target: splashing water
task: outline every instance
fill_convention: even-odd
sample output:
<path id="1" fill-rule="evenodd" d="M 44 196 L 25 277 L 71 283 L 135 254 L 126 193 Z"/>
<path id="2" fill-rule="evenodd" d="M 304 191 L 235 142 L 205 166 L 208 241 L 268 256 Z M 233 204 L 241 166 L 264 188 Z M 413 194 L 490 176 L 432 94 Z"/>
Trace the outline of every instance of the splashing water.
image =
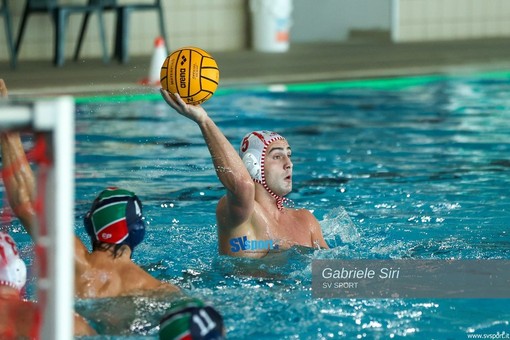
<path id="1" fill-rule="evenodd" d="M 344 207 L 340 206 L 335 208 L 326 214 L 320 222 L 323 232 L 324 237 L 330 247 L 335 247 L 340 246 L 344 243 L 356 243 L 360 242 L 360 233 Z"/>

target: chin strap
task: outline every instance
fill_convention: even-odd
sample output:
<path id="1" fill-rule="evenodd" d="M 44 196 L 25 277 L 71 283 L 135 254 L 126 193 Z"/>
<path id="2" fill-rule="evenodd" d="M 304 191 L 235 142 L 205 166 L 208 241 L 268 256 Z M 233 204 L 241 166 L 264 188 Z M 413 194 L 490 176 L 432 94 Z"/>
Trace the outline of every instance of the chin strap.
<path id="1" fill-rule="evenodd" d="M 276 194 L 270 189 L 265 181 L 263 182 L 257 180 L 253 180 L 256 182 L 262 185 L 267 192 L 276 200 L 276 205 L 279 211 L 283 210 L 284 207 L 284 203 L 288 203 L 290 200 L 289 199 Z M 293 202 L 291 201 L 292 202 L 292 206 L 293 206 Z M 288 204 L 286 205 L 289 206 Z"/>
<path id="2" fill-rule="evenodd" d="M 288 198 L 280 196 L 276 194 L 268 187 L 266 183 L 261 183 L 267 192 L 274 198 L 275 198 L 275 202 L 278 209 L 279 210 L 281 211 L 285 208 L 283 207 L 294 208 L 294 205 L 295 207 L 294 201 Z M 261 182 L 255 181 L 259 183 Z"/>
<path id="3" fill-rule="evenodd" d="M 295 205 L 294 201 L 285 197 L 281 197 L 279 195 L 277 199 L 276 197 L 276 205 L 278 209 L 278 210 L 282 211 L 284 207 L 290 208 L 294 208 L 295 206 Z"/>
<path id="4" fill-rule="evenodd" d="M 284 207 L 283 204 L 285 200 L 286 199 L 282 197 L 278 197 L 277 199 L 276 197 L 276 205 L 279 211 L 283 210 Z"/>

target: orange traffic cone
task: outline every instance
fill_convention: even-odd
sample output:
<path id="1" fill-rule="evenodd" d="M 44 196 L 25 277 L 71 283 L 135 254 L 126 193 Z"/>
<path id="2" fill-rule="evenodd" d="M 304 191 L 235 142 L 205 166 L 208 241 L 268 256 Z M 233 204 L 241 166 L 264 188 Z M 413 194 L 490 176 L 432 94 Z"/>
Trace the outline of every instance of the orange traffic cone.
<path id="1" fill-rule="evenodd" d="M 157 37 L 155 40 L 155 48 L 152 56 L 151 61 L 148 77 L 141 80 L 141 84 L 145 85 L 154 86 L 160 86 L 160 73 L 161 67 L 165 60 L 168 55 L 163 37 Z"/>

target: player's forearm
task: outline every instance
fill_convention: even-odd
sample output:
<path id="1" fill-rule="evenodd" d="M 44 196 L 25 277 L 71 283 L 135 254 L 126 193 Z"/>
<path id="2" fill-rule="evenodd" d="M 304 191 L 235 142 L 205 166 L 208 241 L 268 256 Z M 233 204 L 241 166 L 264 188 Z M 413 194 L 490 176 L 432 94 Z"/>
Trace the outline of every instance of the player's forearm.
<path id="1" fill-rule="evenodd" d="M 33 205 L 33 201 L 35 197 L 35 181 L 33 173 L 29 163 L 28 163 L 19 133 L 15 132 L 7 132 L 0 135 L 2 162 L 2 175 L 9 203 L 12 209 L 24 226 L 29 234 L 34 235 L 32 229 L 34 221 L 35 213 Z"/>
<path id="2" fill-rule="evenodd" d="M 199 122 L 198 123 L 203 135 L 205 141 L 209 149 L 217 176 L 225 187 L 232 193 L 236 194 L 240 188 L 246 185 L 253 185 L 251 178 L 238 154 L 230 143 L 212 120 L 208 116 Z"/>

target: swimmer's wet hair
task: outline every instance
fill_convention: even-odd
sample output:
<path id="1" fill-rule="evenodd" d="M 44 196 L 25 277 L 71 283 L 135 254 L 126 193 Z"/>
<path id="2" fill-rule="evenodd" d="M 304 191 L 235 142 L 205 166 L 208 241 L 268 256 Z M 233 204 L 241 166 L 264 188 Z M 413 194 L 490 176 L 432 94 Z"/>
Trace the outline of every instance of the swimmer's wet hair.
<path id="1" fill-rule="evenodd" d="M 113 248 L 113 257 L 116 258 L 122 256 L 125 250 L 124 244 L 113 244 L 96 241 L 93 241 L 92 246 L 92 250 L 94 251 L 99 250 L 104 251 L 108 251 Z"/>

